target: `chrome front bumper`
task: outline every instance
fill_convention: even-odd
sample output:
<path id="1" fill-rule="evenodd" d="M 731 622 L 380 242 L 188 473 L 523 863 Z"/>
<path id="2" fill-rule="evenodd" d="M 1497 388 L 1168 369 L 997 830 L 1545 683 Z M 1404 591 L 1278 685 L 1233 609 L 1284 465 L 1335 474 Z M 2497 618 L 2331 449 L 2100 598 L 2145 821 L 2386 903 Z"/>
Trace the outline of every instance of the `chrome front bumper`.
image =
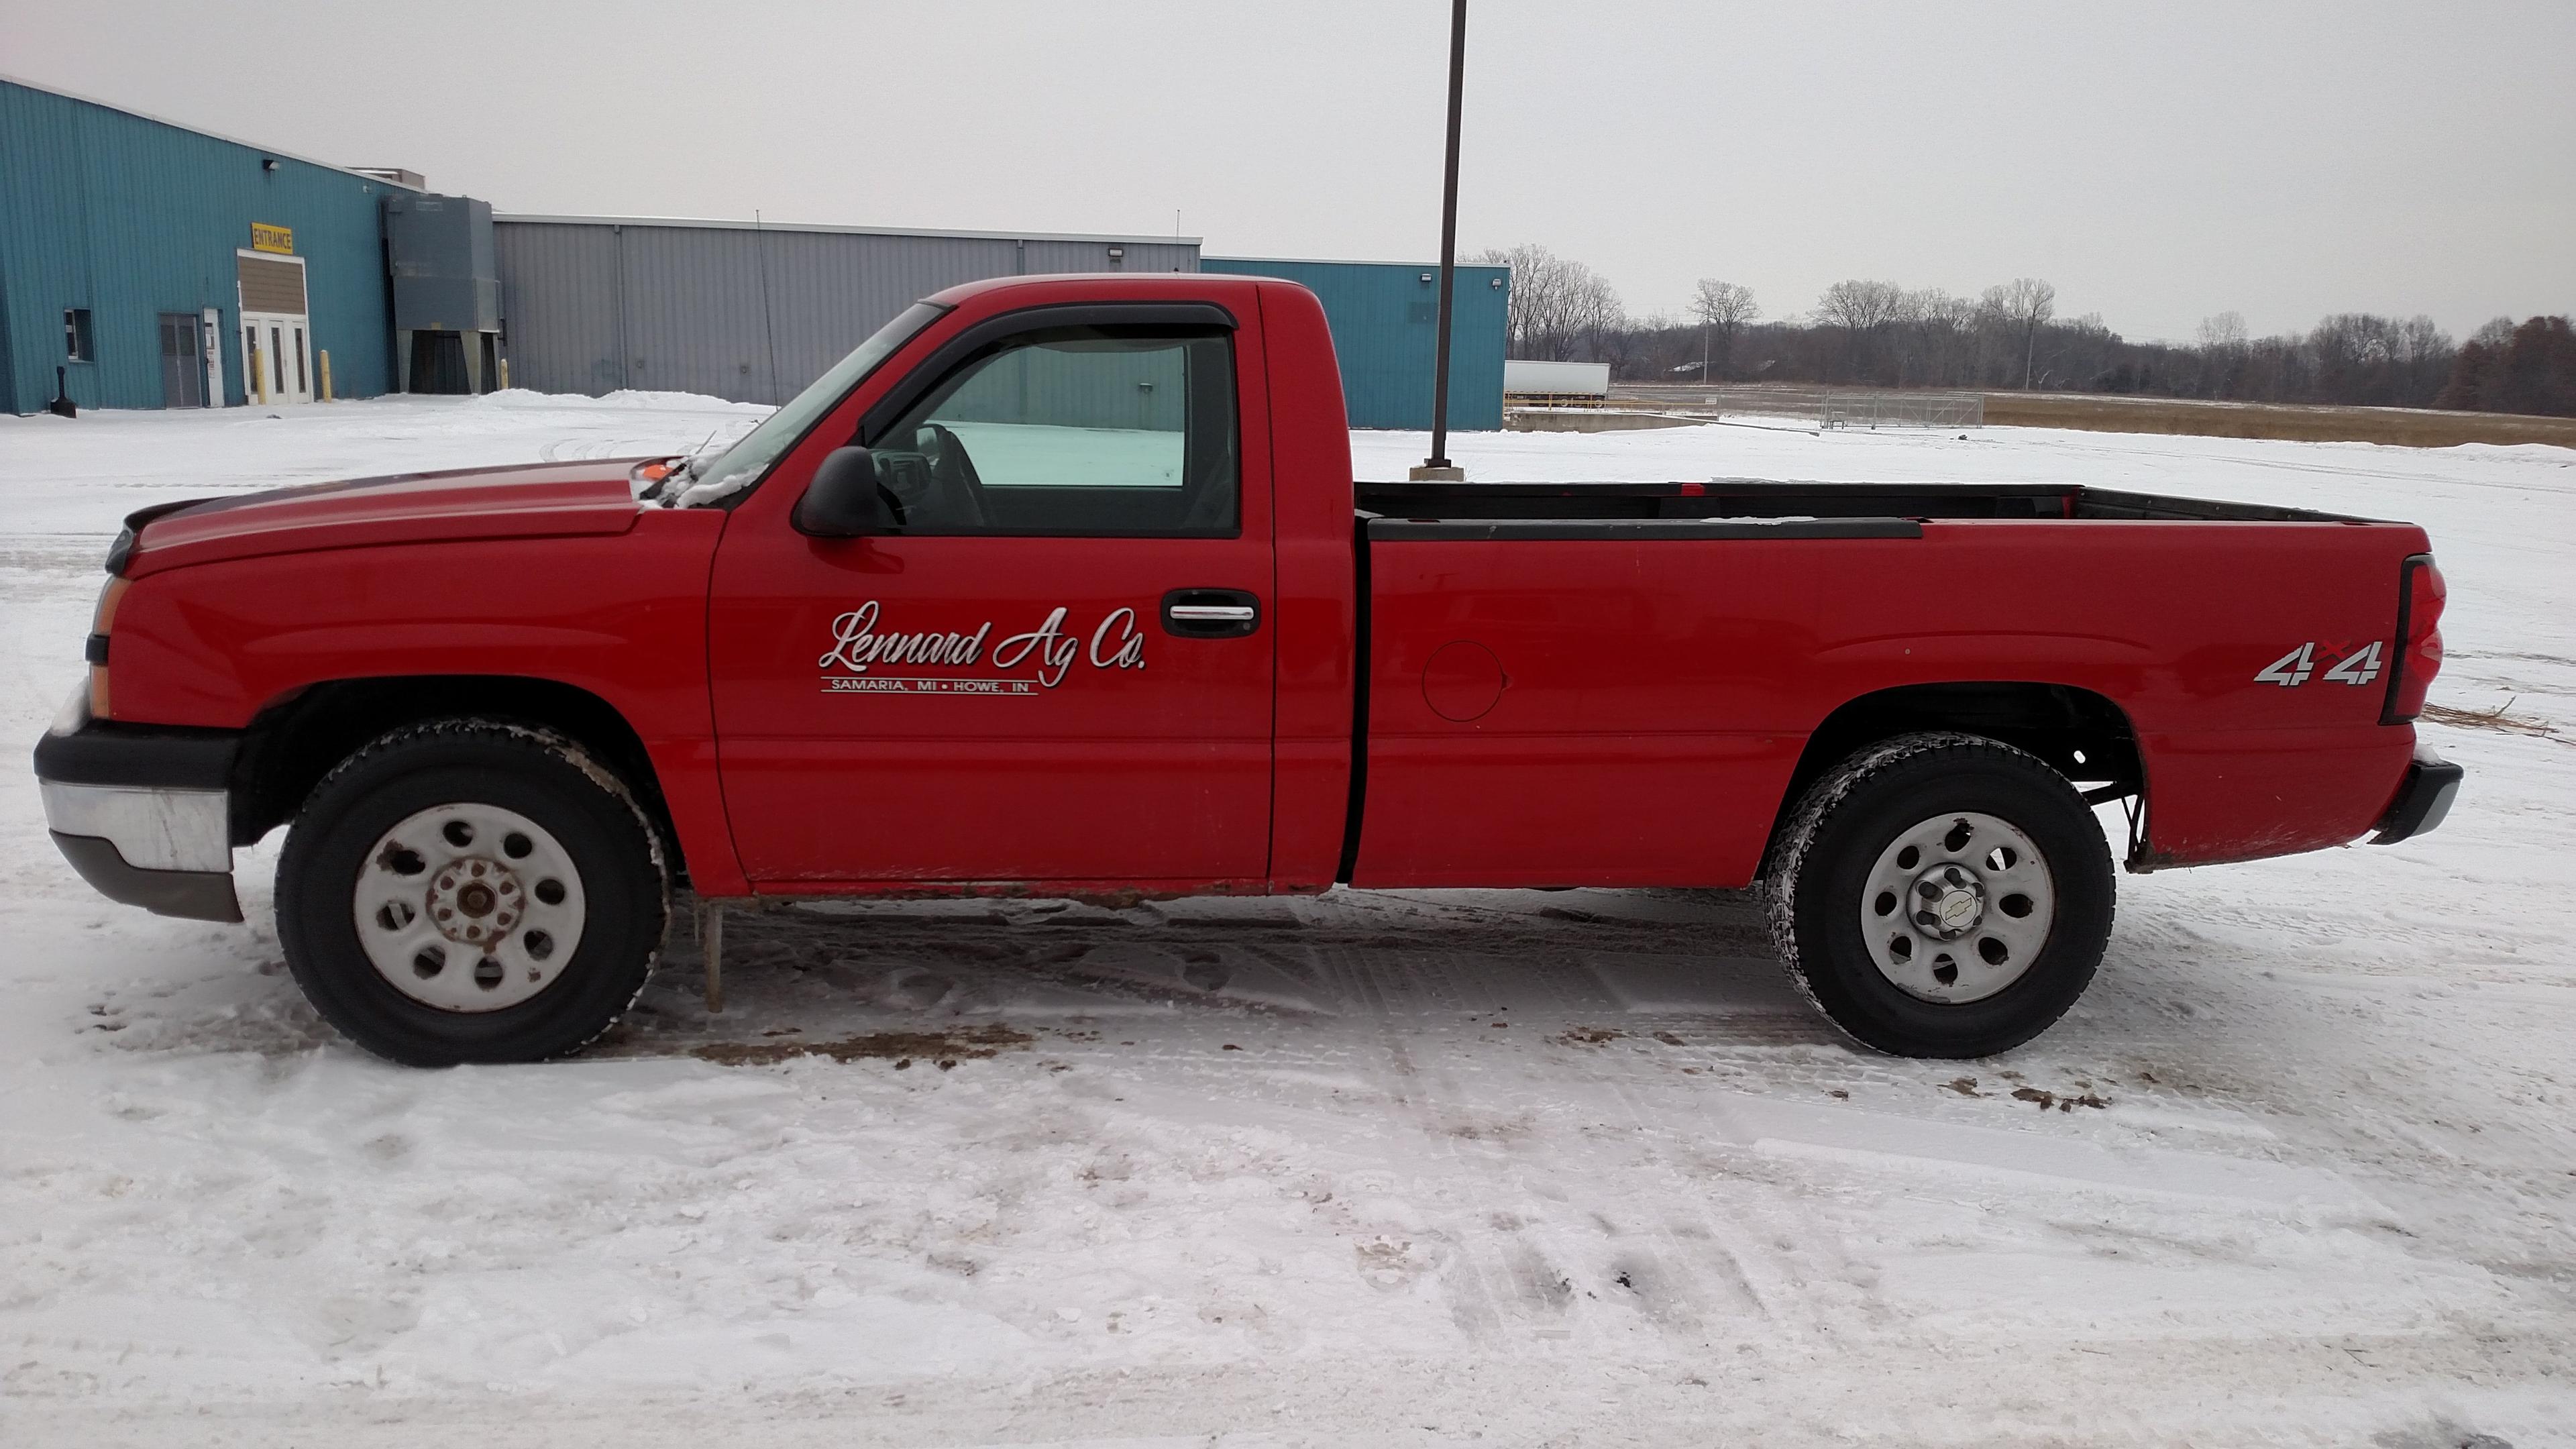
<path id="1" fill-rule="evenodd" d="M 126 863 L 140 870 L 229 873 L 231 864 L 228 837 L 228 794 L 224 791 L 62 783 L 48 780 L 39 782 L 49 828 L 56 834 L 107 839 Z"/>
<path id="2" fill-rule="evenodd" d="M 231 922 L 242 919 L 231 873 L 229 776 L 239 737 L 230 731 L 168 729 L 93 721 L 72 710 L 37 744 L 35 766 L 50 833 L 67 860 L 91 886 L 112 900 L 171 916 Z"/>

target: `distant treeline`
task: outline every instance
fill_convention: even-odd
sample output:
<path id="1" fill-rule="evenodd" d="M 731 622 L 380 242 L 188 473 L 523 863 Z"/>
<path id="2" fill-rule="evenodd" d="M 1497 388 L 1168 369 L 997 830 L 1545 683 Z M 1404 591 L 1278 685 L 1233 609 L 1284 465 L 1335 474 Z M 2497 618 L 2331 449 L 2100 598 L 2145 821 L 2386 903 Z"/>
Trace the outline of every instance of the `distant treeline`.
<path id="1" fill-rule="evenodd" d="M 2019 278 L 1971 297 L 1862 279 L 1836 283 L 1807 310 L 1767 318 L 1750 289 L 1715 279 L 1701 281 L 1687 317 L 1629 318 L 1609 282 L 1581 263 L 1528 244 L 1474 258 L 1514 267 L 1509 309 L 1511 357 L 1606 362 L 1621 382 L 1682 382 L 1713 380 L 1992 390 L 2018 388 L 2261 402 L 2374 405 L 2576 416 L 2576 338 L 2566 317 L 2496 318 L 2459 344 L 2427 316 L 2398 319 L 2357 312 L 2331 315 L 2303 334 L 2250 337 L 2239 313 L 2205 319 L 2191 344 L 2127 341 L 2094 314 L 2059 317 L 2054 286 L 2041 279 Z"/>

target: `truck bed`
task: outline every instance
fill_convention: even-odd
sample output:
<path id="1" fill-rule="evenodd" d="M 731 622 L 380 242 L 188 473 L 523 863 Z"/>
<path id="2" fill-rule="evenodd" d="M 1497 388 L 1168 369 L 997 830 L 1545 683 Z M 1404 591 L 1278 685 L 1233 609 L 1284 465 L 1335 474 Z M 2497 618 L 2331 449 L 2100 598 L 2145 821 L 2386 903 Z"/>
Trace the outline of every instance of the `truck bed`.
<path id="1" fill-rule="evenodd" d="M 1930 520 L 2086 520 L 2340 523 L 2374 521 L 2307 510 L 2062 485 L 1959 483 L 1893 485 L 1816 483 L 1729 478 L 1696 482 L 1632 483 L 1437 483 L 1360 481 L 1354 487 L 1361 517 L 1400 525 L 1391 536 L 1420 536 L 1414 525 L 1484 522 L 1511 524 L 1728 523 L 1776 529 L 1762 520 L 1792 520 L 1787 536 L 1911 536 L 1906 529 L 1797 528 L 1796 524 L 1861 522 L 1891 525 Z M 1488 537 L 1594 537 L 1582 531 L 1540 533 L 1518 527 L 1458 534 Z M 1728 536 L 1658 529 L 1669 536 Z"/>
<path id="2" fill-rule="evenodd" d="M 2142 861 L 2204 864 L 2350 841 L 2383 812 L 2410 760 L 2411 732 L 2380 725 L 2385 685 L 2272 688 L 2256 671 L 2304 645 L 2336 659 L 2394 633 L 2405 558 L 2427 549 L 2421 529 L 2308 511 L 2065 486 L 2020 484 L 1839 485 L 1723 479 L 1663 484 L 1357 483 L 1364 806 L 1347 875 L 1357 885 L 1741 884 L 1750 879 L 1809 748 L 1848 709 L 1909 709 L 1908 699 L 2039 690 L 2050 709 L 2101 721 L 2103 739 L 2135 743 L 2136 771 L 2078 758 L 2053 762 L 2076 778 L 2136 776 L 2152 786 Z"/>

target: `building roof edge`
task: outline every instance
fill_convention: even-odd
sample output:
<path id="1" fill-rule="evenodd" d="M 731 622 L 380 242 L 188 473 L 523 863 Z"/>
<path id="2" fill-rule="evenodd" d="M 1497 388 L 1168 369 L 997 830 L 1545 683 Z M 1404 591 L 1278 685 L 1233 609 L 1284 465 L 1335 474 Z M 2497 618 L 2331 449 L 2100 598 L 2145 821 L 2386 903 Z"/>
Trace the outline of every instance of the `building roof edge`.
<path id="1" fill-rule="evenodd" d="M 1118 234 L 1056 233 L 784 222 L 746 219 L 494 212 L 495 223 L 657 227 L 677 229 L 717 229 L 1027 241 L 1099 243 L 1118 245 L 1202 245 L 1202 237 Z"/>
<path id="2" fill-rule="evenodd" d="M 414 188 L 345 166 L 327 162 L 153 114 L 5 72 L 0 72 L 0 82 L 115 112 L 150 123 L 209 138 L 261 154 L 343 174 L 368 183 L 416 194 L 434 194 L 423 188 Z"/>

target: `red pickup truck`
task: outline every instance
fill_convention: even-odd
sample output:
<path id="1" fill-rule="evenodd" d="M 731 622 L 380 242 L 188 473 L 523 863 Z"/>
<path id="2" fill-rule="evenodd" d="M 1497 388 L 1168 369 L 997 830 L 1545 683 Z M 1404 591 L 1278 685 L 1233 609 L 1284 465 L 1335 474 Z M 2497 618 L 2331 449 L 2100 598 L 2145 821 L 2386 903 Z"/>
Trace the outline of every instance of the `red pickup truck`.
<path id="1" fill-rule="evenodd" d="M 957 287 L 910 308 L 733 446 L 715 456 L 389 476 L 143 510 L 114 544 L 88 647 L 89 681 L 35 751 L 50 827 L 70 863 L 105 895 L 170 915 L 238 921 L 230 851 L 289 824 L 274 900 L 287 964 L 321 1013 L 362 1046 L 407 1063 L 525 1060 L 577 1051 L 632 1002 L 652 969 L 680 885 L 704 900 L 911 893 L 1135 897 L 1389 887 L 1762 886 L 1791 977 L 1853 1039 L 1889 1053 L 1972 1057 L 2015 1046 L 2059 1018 L 2089 981 L 2111 931 L 2114 873 L 2094 805 L 2124 801 L 2133 871 L 2249 859 L 2430 830 L 2457 792 L 2460 770 L 2416 750 L 2412 724 L 2439 662 L 2443 581 L 2417 526 L 2064 486 L 1354 484 L 1337 366 L 1317 299 L 1280 280 L 1187 274 L 1014 279 Z"/>

